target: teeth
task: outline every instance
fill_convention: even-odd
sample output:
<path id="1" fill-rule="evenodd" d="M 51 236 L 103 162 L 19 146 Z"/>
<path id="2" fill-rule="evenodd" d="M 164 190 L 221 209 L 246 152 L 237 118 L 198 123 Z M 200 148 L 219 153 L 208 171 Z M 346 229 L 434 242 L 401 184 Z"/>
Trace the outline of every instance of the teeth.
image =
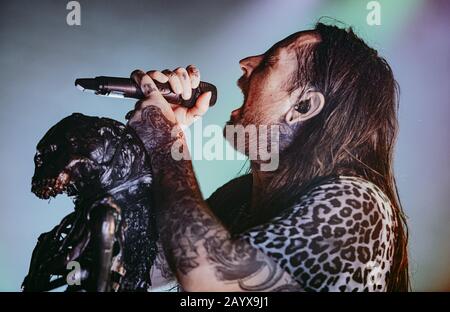
<path id="1" fill-rule="evenodd" d="M 31 191 L 38 197 L 44 199 L 48 199 L 51 197 L 55 197 L 59 194 L 66 192 L 69 190 L 76 191 L 76 187 L 70 179 L 70 175 L 66 172 L 61 172 L 58 176 L 54 178 L 32 179 Z"/>

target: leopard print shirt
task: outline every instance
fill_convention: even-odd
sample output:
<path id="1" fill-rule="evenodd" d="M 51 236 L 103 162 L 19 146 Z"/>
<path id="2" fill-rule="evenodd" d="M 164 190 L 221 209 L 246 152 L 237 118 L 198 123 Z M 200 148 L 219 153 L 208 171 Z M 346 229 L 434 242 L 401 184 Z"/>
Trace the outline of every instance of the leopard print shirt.
<path id="1" fill-rule="evenodd" d="M 361 178 L 344 176 L 340 177 L 316 186 L 301 198 L 298 204 L 278 217 L 265 224 L 253 228 L 241 234 L 245 238 L 254 246 L 269 256 L 298 281 L 305 291 L 386 291 L 393 256 L 396 225 L 393 215 L 393 209 L 388 198 L 376 185 Z"/>

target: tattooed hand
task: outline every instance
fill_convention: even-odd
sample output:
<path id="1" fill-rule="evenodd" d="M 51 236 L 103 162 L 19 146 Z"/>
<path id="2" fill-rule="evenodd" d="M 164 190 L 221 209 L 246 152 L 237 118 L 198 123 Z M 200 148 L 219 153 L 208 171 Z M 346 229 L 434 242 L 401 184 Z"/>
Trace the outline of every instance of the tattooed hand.
<path id="1" fill-rule="evenodd" d="M 198 88 L 200 81 L 200 71 L 193 65 L 189 65 L 186 69 L 181 67 L 171 71 L 167 69 L 163 71 L 150 71 L 146 73 L 140 70 L 136 70 L 131 74 L 131 78 L 140 86 L 143 93 L 146 97 L 146 99 L 137 103 L 134 114 L 140 111 L 145 107 L 152 105 L 159 107 L 162 111 L 165 117 L 170 121 L 175 122 L 182 127 L 186 127 L 193 123 L 198 118 L 205 114 L 209 107 L 209 103 L 211 96 L 211 92 L 207 92 L 201 95 L 197 100 L 195 105 L 191 109 L 167 102 L 162 96 L 153 81 L 155 80 L 161 83 L 168 82 L 173 92 L 181 95 L 183 99 L 188 100 L 192 94 L 192 89 Z M 139 116 L 135 116 L 135 119 L 139 119 Z"/>

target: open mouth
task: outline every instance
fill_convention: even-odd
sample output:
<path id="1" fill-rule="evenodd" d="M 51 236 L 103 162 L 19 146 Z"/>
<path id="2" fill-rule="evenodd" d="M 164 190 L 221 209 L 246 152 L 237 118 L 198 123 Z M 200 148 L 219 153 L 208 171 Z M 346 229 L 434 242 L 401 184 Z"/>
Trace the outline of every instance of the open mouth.
<path id="1" fill-rule="evenodd" d="M 83 173 L 90 172 L 92 175 L 92 163 L 89 159 L 83 158 L 73 158 L 56 177 L 49 177 L 43 174 L 43 178 L 40 174 L 34 176 L 32 180 L 32 186 L 31 191 L 38 197 L 42 199 L 48 199 L 51 197 L 55 197 L 60 194 L 65 193 L 69 196 L 77 196 L 83 185 L 82 181 Z"/>
<path id="2" fill-rule="evenodd" d="M 77 194 L 77 189 L 75 184 L 70 177 L 69 173 L 62 171 L 57 177 L 53 178 L 43 178 L 41 179 L 33 178 L 31 191 L 38 197 L 42 199 L 48 199 L 51 197 L 55 197 L 59 194 L 65 193 L 69 196 L 73 196 Z"/>

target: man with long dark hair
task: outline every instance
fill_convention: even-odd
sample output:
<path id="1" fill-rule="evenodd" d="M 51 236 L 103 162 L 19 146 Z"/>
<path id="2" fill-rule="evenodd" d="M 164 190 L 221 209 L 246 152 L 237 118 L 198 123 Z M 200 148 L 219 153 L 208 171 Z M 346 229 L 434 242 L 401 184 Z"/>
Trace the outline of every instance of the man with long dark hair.
<path id="1" fill-rule="evenodd" d="M 239 62 L 244 74 L 237 82 L 244 94 L 244 105 L 232 113 L 229 125 L 278 126 L 279 167 L 271 171 L 261 170 L 263 162 L 259 157 L 251 161 L 251 173 L 229 182 L 214 193 L 207 201 L 202 196 L 189 159 L 176 160 L 172 156 L 173 146 L 188 154 L 181 126 L 190 124 L 194 118 L 206 112 L 210 95 L 205 92 L 192 109 L 174 108 L 163 99 L 152 79 L 171 84 L 173 90 L 188 99 L 199 82 L 199 71 L 193 66 L 172 71 L 133 72 L 132 77 L 141 87 L 147 99 L 138 103 L 128 122 L 143 141 L 150 156 L 154 172 L 158 214 L 157 221 L 160 240 L 169 266 L 183 289 L 211 291 L 408 291 L 407 231 L 404 217 L 397 193 L 393 170 L 393 149 L 397 133 L 397 86 L 388 63 L 350 30 L 318 23 L 313 30 L 298 32 L 277 43 L 262 55 L 247 57 Z M 248 153 L 248 145 L 236 148 Z"/>

